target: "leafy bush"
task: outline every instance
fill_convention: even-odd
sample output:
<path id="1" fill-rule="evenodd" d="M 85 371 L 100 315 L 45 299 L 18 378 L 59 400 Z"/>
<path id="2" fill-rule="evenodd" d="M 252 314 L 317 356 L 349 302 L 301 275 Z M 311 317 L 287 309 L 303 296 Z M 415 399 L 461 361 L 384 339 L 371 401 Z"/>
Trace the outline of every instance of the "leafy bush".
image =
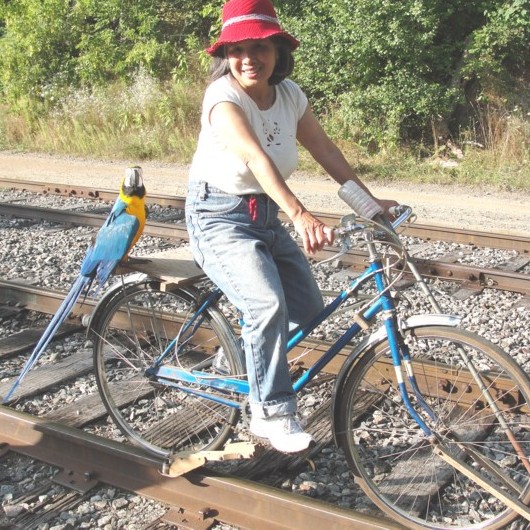
<path id="1" fill-rule="evenodd" d="M 0 18 L 3 23 L 3 33 L 0 39 L 0 86 L 4 99 L 14 104 L 24 98 L 33 98 L 52 103 L 74 87 L 103 85 L 117 79 L 127 80 L 141 68 L 163 80 L 169 78 L 175 66 L 175 58 L 181 55 L 187 38 L 197 29 L 195 22 L 199 15 L 193 17 L 188 14 L 197 12 L 190 7 L 198 2 L 184 1 L 177 6 L 168 1 L 156 3 L 146 0 L 127 2 L 120 0 L 78 0 L 72 3 L 61 0 L 20 0 L 16 2 L 4 2 L 0 12 Z"/>
<path id="2" fill-rule="evenodd" d="M 478 120 L 477 114 L 493 104 L 500 110 L 516 108 L 528 113 L 528 75 L 530 64 L 530 0 L 344 0 L 275 0 L 283 25 L 302 41 L 296 56 L 295 78 L 308 94 L 315 110 L 332 124 L 336 137 L 355 140 L 363 145 L 379 148 L 415 141 L 437 141 L 437 123 L 444 123 L 444 130 L 455 137 Z M 90 90 L 120 82 L 130 85 L 141 71 L 163 83 L 169 80 L 195 84 L 206 78 L 207 57 L 203 49 L 220 30 L 220 9 L 225 0 L 172 0 L 124 2 L 120 0 L 19 0 L 15 2 L 4 0 L 0 5 L 0 102 L 8 105 L 8 109 L 35 121 L 80 88 Z"/>
<path id="3" fill-rule="evenodd" d="M 310 95 L 314 105 L 319 111 L 326 110 L 342 117 L 341 122 L 353 124 L 357 138 L 361 141 L 382 144 L 393 144 L 411 137 L 418 138 L 430 130 L 431 121 L 439 116 L 448 117 L 463 97 L 462 89 L 454 78 L 465 49 L 467 36 L 484 21 L 482 11 L 484 2 L 476 0 L 465 2 L 433 0 L 429 1 L 405 0 L 396 3 L 388 0 L 339 0 L 323 3 L 316 0 L 302 2 L 282 2 L 282 9 L 286 17 L 285 25 L 293 30 L 302 42 L 298 55 L 296 77 Z"/>

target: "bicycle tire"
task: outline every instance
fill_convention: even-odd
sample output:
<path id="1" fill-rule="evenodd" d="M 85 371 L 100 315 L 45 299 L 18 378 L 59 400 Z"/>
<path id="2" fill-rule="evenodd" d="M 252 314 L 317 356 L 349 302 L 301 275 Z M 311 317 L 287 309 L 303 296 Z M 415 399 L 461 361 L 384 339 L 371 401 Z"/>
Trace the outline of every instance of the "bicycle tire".
<path id="1" fill-rule="evenodd" d="M 191 290 L 162 291 L 157 282 L 146 281 L 120 289 L 101 309 L 101 314 L 94 317 L 95 325 L 91 332 L 94 350 L 94 365 L 97 384 L 101 398 L 111 418 L 130 442 L 159 457 L 167 457 L 180 451 L 216 450 L 225 443 L 239 418 L 239 410 L 175 388 L 148 377 L 145 372 L 179 333 L 184 322 L 196 310 L 198 294 Z M 212 362 L 219 348 L 223 348 L 228 365 L 225 375 L 237 376 L 243 374 L 241 349 L 227 320 L 215 305 L 205 311 L 200 324 L 178 342 L 164 363 L 177 363 L 188 370 L 197 369 L 213 373 Z"/>
<path id="2" fill-rule="evenodd" d="M 339 391 L 340 398 L 336 430 L 337 442 L 343 450 L 356 480 L 374 503 L 389 515 L 410 528 L 446 529 L 451 528 L 503 528 L 519 515 L 474 481 L 434 453 L 435 443 L 442 443 L 458 461 L 470 462 L 475 472 L 492 480 L 496 490 L 515 489 L 510 493 L 526 505 L 530 499 L 530 477 L 528 461 L 517 456 L 515 450 L 464 364 L 457 348 L 462 347 L 477 370 L 526 456 L 530 455 L 530 383 L 525 373 L 509 356 L 490 342 L 475 334 L 456 328 L 441 326 L 410 328 L 406 337 L 418 386 L 435 415 L 436 421 L 428 415 L 408 387 L 412 402 L 421 417 L 432 431 L 432 436 L 427 436 L 406 410 L 399 393 L 386 339 L 366 352 L 349 373 Z M 508 487 L 486 468 L 488 464 L 516 483 Z"/>

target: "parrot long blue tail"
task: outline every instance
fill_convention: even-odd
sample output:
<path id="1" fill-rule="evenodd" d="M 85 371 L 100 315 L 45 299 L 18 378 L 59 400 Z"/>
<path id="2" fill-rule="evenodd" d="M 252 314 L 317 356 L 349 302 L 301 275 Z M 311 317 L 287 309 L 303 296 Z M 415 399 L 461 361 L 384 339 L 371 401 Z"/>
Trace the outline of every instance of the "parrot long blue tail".
<path id="1" fill-rule="evenodd" d="M 48 345 L 55 335 L 58 329 L 66 319 L 86 286 L 92 282 L 92 278 L 85 276 L 79 276 L 74 283 L 66 297 L 47 327 L 15 382 L 3 399 L 3 403 L 7 402 L 16 390 L 23 379 L 35 364 Z"/>

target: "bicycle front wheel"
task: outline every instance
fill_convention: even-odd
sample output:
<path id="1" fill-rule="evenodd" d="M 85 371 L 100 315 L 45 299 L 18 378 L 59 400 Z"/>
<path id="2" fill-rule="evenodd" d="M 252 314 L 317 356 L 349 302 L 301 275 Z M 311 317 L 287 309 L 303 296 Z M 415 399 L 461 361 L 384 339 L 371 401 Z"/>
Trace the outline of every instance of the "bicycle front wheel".
<path id="1" fill-rule="evenodd" d="M 408 384 L 408 393 L 416 411 L 433 433 L 426 435 L 404 406 L 386 341 L 374 347 L 363 356 L 351 371 L 340 391 L 341 403 L 338 416 L 337 437 L 356 478 L 369 497 L 383 510 L 410 528 L 502 528 L 518 515 L 499 498 L 499 492 L 526 505 L 530 499 L 530 419 L 529 415 L 530 385 L 527 377 L 517 364 L 502 351 L 485 339 L 460 329 L 432 326 L 408 330 L 406 342 L 409 348 L 420 399 Z M 440 447 L 450 458 L 442 458 Z"/>
<path id="2" fill-rule="evenodd" d="M 217 375 L 212 365 L 220 348 L 224 351 L 225 362 L 222 375 L 240 375 L 243 371 L 241 363 L 242 353 L 229 324 L 216 306 L 209 307 L 193 325 L 186 329 L 186 324 L 197 308 L 197 296 L 191 290 L 162 291 L 156 282 L 146 282 L 121 289 L 102 310 L 103 314 L 98 317 L 92 335 L 94 346 L 94 365 L 99 392 L 109 414 L 120 429 L 131 442 L 153 454 L 164 457 L 183 450 L 194 451 L 219 448 L 224 444 L 239 418 L 239 410 L 170 385 L 150 376 L 148 371 L 161 356 L 161 365 L 176 365 L 187 370 L 197 369 Z"/>

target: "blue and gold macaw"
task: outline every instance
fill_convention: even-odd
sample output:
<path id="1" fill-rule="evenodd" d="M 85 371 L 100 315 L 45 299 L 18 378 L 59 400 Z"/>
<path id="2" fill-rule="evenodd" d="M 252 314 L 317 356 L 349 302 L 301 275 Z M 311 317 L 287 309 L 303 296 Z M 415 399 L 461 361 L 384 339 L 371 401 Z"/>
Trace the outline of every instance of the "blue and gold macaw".
<path id="1" fill-rule="evenodd" d="M 7 402 L 27 373 L 34 365 L 69 314 L 81 295 L 87 296 L 94 282 L 99 290 L 106 282 L 119 263 L 127 260 L 129 252 L 138 240 L 144 228 L 147 215 L 145 200 L 146 191 L 143 182 L 141 167 L 131 167 L 126 170 L 126 174 L 122 184 L 119 196 L 105 222 L 88 248 L 78 276 L 65 299 L 47 327 L 19 376 L 2 401 Z"/>

